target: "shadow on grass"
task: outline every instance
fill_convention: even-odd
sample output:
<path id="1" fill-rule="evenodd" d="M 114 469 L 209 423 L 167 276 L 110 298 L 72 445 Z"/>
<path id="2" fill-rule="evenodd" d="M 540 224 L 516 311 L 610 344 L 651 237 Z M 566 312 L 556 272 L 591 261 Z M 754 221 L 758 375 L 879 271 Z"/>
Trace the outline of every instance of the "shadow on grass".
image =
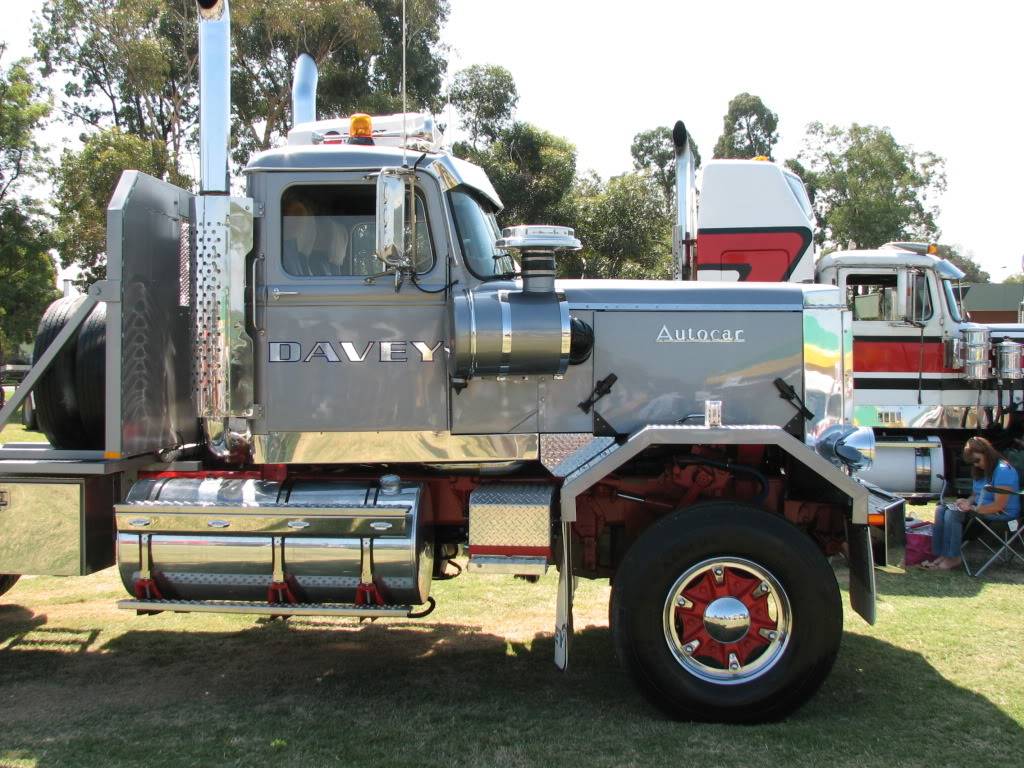
<path id="1" fill-rule="evenodd" d="M 971 577 L 962 569 L 951 571 L 931 571 L 917 567 L 902 569 L 876 570 L 876 582 L 879 595 L 882 599 L 887 595 L 943 599 L 958 598 L 974 598 L 989 584 L 1024 585 L 1024 568 L 996 564 L 979 577 Z M 977 564 L 984 562 L 976 553 L 970 562 Z"/>
<path id="2" fill-rule="evenodd" d="M 762 764 L 880 767 L 960 764 L 955 755 L 982 766 L 1018 766 L 1024 743 L 1023 728 L 984 697 L 947 681 L 920 655 L 873 638 L 847 633 L 834 672 L 818 696 L 785 723 L 744 728 L 671 722 L 644 702 L 615 661 L 607 627 L 585 627 L 575 636 L 572 671 L 563 675 L 552 666 L 553 640 L 547 633 L 517 644 L 462 624 L 401 622 L 370 624 L 313 620 L 267 621 L 232 632 L 171 631 L 164 616 L 139 619 L 146 627 L 104 641 L 101 631 L 39 626 L 34 617 L 0 611 L 0 635 L 12 639 L 0 655 L 0 705 L 4 710 L 0 735 L 0 762 L 22 760 L 40 768 L 103 765 L 387 765 L 391 766 L 510 765 L 610 766 L 690 763 L 735 766 Z M 65 636 L 66 646 L 51 645 Z"/>

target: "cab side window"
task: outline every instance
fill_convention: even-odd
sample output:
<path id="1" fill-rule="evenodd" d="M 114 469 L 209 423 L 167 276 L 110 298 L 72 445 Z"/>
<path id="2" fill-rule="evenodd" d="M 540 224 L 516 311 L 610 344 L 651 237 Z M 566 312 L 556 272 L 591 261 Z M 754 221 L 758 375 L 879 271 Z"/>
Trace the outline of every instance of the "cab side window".
<path id="1" fill-rule="evenodd" d="M 296 185 L 285 190 L 281 199 L 281 257 L 284 271 L 290 275 L 315 277 L 334 276 L 363 276 L 381 273 L 383 266 L 375 257 L 375 216 L 376 194 L 374 185 L 366 184 L 333 185 Z M 410 241 L 410 250 L 415 246 L 417 272 L 427 272 L 433 265 L 434 257 L 422 199 L 417 195 L 417 222 L 415 244 Z"/>
<path id="2" fill-rule="evenodd" d="M 854 320 L 879 320 L 892 321 L 896 320 L 897 303 L 896 299 L 897 285 L 896 274 L 849 274 L 846 281 L 847 304 L 852 310 Z"/>

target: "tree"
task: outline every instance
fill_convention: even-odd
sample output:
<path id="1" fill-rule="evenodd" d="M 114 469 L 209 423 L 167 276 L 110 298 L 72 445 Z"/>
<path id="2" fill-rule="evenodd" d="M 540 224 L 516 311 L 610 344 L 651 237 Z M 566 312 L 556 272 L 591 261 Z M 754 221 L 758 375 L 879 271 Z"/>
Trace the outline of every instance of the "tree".
<path id="1" fill-rule="evenodd" d="M 57 297 L 54 263 L 49 256 L 50 241 L 47 232 L 45 218 L 35 212 L 8 201 L 0 205 L 0 347 L 7 356 L 15 346 L 32 340 L 40 317 L 49 303 Z"/>
<path id="2" fill-rule="evenodd" d="M 176 170 L 182 169 L 183 154 L 195 143 L 197 71 L 198 67 L 195 0 L 47 0 L 34 32 L 34 42 L 46 73 L 67 81 L 61 106 L 67 120 L 97 128 L 115 127 L 146 140 L 158 139 L 167 145 Z M 402 36 L 400 0 L 233 0 L 232 5 L 232 105 L 235 161 L 243 164 L 252 152 L 269 148 L 291 125 L 291 79 L 293 64 L 299 53 L 308 52 L 320 67 L 318 102 L 322 114 L 395 111 L 401 108 Z M 439 34 L 448 13 L 447 0 L 407 0 L 407 86 L 410 109 L 440 106 L 441 78 L 446 66 Z"/>
<path id="3" fill-rule="evenodd" d="M 1018 273 L 1009 276 L 1002 282 L 1005 284 L 1024 284 L 1024 273 Z"/>
<path id="4" fill-rule="evenodd" d="M 965 273 L 964 282 L 977 283 L 991 283 L 991 277 L 976 261 L 972 252 L 958 245 L 949 245 L 939 244 L 938 249 L 938 256 L 951 262 Z"/>
<path id="5" fill-rule="evenodd" d="M 573 193 L 572 206 L 576 215 L 576 232 L 583 245 L 583 251 L 564 254 L 559 265 L 560 275 L 568 277 L 653 279 L 671 277 L 671 219 L 665 205 L 662 190 L 643 173 L 627 173 L 604 182 L 592 174 L 578 181 Z"/>
<path id="6" fill-rule="evenodd" d="M 526 223 L 541 224 L 572 225 L 572 214 L 567 205 L 567 199 L 574 183 L 576 166 L 576 149 L 569 141 L 527 123 L 517 122 L 501 132 L 491 144 L 478 151 L 466 144 L 456 145 L 455 153 L 483 167 L 506 207 L 498 217 L 503 226 Z"/>
<path id="7" fill-rule="evenodd" d="M 455 76 L 450 90 L 449 99 L 452 105 L 459 110 L 461 117 L 460 126 L 469 133 L 471 146 L 477 148 L 481 140 L 487 144 L 494 142 L 502 131 L 510 127 L 513 114 L 518 101 L 518 93 L 512 74 L 503 67 L 495 65 L 474 65 L 458 72 Z"/>
<path id="8" fill-rule="evenodd" d="M 714 158 L 752 158 L 762 155 L 772 160 L 772 152 L 778 140 L 778 115 L 767 107 L 758 96 L 744 92 L 737 95 L 729 103 L 723 122 L 723 132 L 716 143 L 714 150 Z"/>
<path id="9" fill-rule="evenodd" d="M 54 203 L 57 210 L 55 240 L 63 265 L 78 264 L 84 269 L 82 280 L 87 283 L 105 277 L 106 227 L 106 208 L 124 169 L 136 169 L 187 188 L 191 181 L 178 173 L 165 144 L 158 139 L 144 139 L 113 128 L 87 136 L 80 151 L 65 150 L 55 177 L 56 186 Z"/>
<path id="10" fill-rule="evenodd" d="M 675 179 L 676 157 L 671 127 L 660 126 L 656 128 L 638 133 L 634 136 L 631 147 L 631 152 L 635 171 L 643 172 L 649 176 L 663 193 L 667 202 L 672 205 L 675 198 Z M 696 144 L 690 136 L 690 143 L 695 169 L 700 167 L 701 161 L 700 154 Z"/>
<path id="11" fill-rule="evenodd" d="M 56 295 L 54 267 L 49 255 L 50 241 L 47 235 L 48 223 L 39 203 L 22 190 L 26 182 L 39 179 L 47 164 L 35 140 L 35 134 L 50 113 L 50 104 L 43 89 L 37 84 L 25 62 L 16 62 L 10 68 L 0 70 L 0 350 L 8 352 L 12 346 L 30 340 L 43 310 Z M 0 45 L 0 64 L 5 47 Z"/>
<path id="12" fill-rule="evenodd" d="M 147 140 L 159 140 L 167 145 L 176 167 L 180 166 L 189 134 L 197 118 L 197 46 L 195 2 L 190 0 L 47 0 L 35 25 L 33 39 L 44 74 L 64 82 L 60 111 L 68 122 L 96 128 L 113 127 Z"/>
<path id="13" fill-rule="evenodd" d="M 854 124 L 845 129 L 816 122 L 808 125 L 803 148 L 798 156 L 798 167 L 813 196 L 813 202 L 818 221 L 818 241 L 844 248 L 851 240 L 862 248 L 874 248 L 890 241 L 930 241 L 938 239 L 936 196 L 945 190 L 944 160 L 931 152 L 917 152 L 909 147 L 898 144 L 888 129 Z"/>

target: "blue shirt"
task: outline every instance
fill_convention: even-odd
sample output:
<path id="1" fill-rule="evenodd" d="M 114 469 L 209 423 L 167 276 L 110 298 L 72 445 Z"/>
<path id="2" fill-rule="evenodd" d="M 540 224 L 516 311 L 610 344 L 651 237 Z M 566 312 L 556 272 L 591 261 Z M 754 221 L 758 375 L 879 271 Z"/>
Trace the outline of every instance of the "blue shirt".
<path id="1" fill-rule="evenodd" d="M 1005 461 L 1000 461 L 992 475 L 991 479 L 985 478 L 973 480 L 973 489 L 976 506 L 994 503 L 995 494 L 984 490 L 984 485 L 989 484 L 998 487 L 1008 487 L 1015 491 L 1020 490 L 1020 479 L 1016 470 Z M 1016 519 L 1020 516 L 1021 504 L 1021 497 L 1014 495 L 1009 495 L 1004 511 L 997 515 L 985 515 L 985 519 L 1000 520 L 1009 520 Z"/>

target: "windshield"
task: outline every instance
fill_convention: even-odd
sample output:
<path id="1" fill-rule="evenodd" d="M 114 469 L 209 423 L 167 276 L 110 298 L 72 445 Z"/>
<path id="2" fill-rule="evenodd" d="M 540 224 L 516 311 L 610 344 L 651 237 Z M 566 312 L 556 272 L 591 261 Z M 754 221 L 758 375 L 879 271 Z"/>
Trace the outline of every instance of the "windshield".
<path id="1" fill-rule="evenodd" d="M 950 315 L 953 321 L 958 323 L 963 321 L 962 316 L 952 280 L 942 280 L 943 288 Z"/>
<path id="2" fill-rule="evenodd" d="M 492 206 L 486 201 L 463 189 L 456 189 L 451 192 L 450 196 L 457 233 L 466 264 L 472 273 L 477 277 L 487 279 L 510 274 L 517 267 L 509 254 L 496 248 L 495 243 L 500 234 Z"/>

